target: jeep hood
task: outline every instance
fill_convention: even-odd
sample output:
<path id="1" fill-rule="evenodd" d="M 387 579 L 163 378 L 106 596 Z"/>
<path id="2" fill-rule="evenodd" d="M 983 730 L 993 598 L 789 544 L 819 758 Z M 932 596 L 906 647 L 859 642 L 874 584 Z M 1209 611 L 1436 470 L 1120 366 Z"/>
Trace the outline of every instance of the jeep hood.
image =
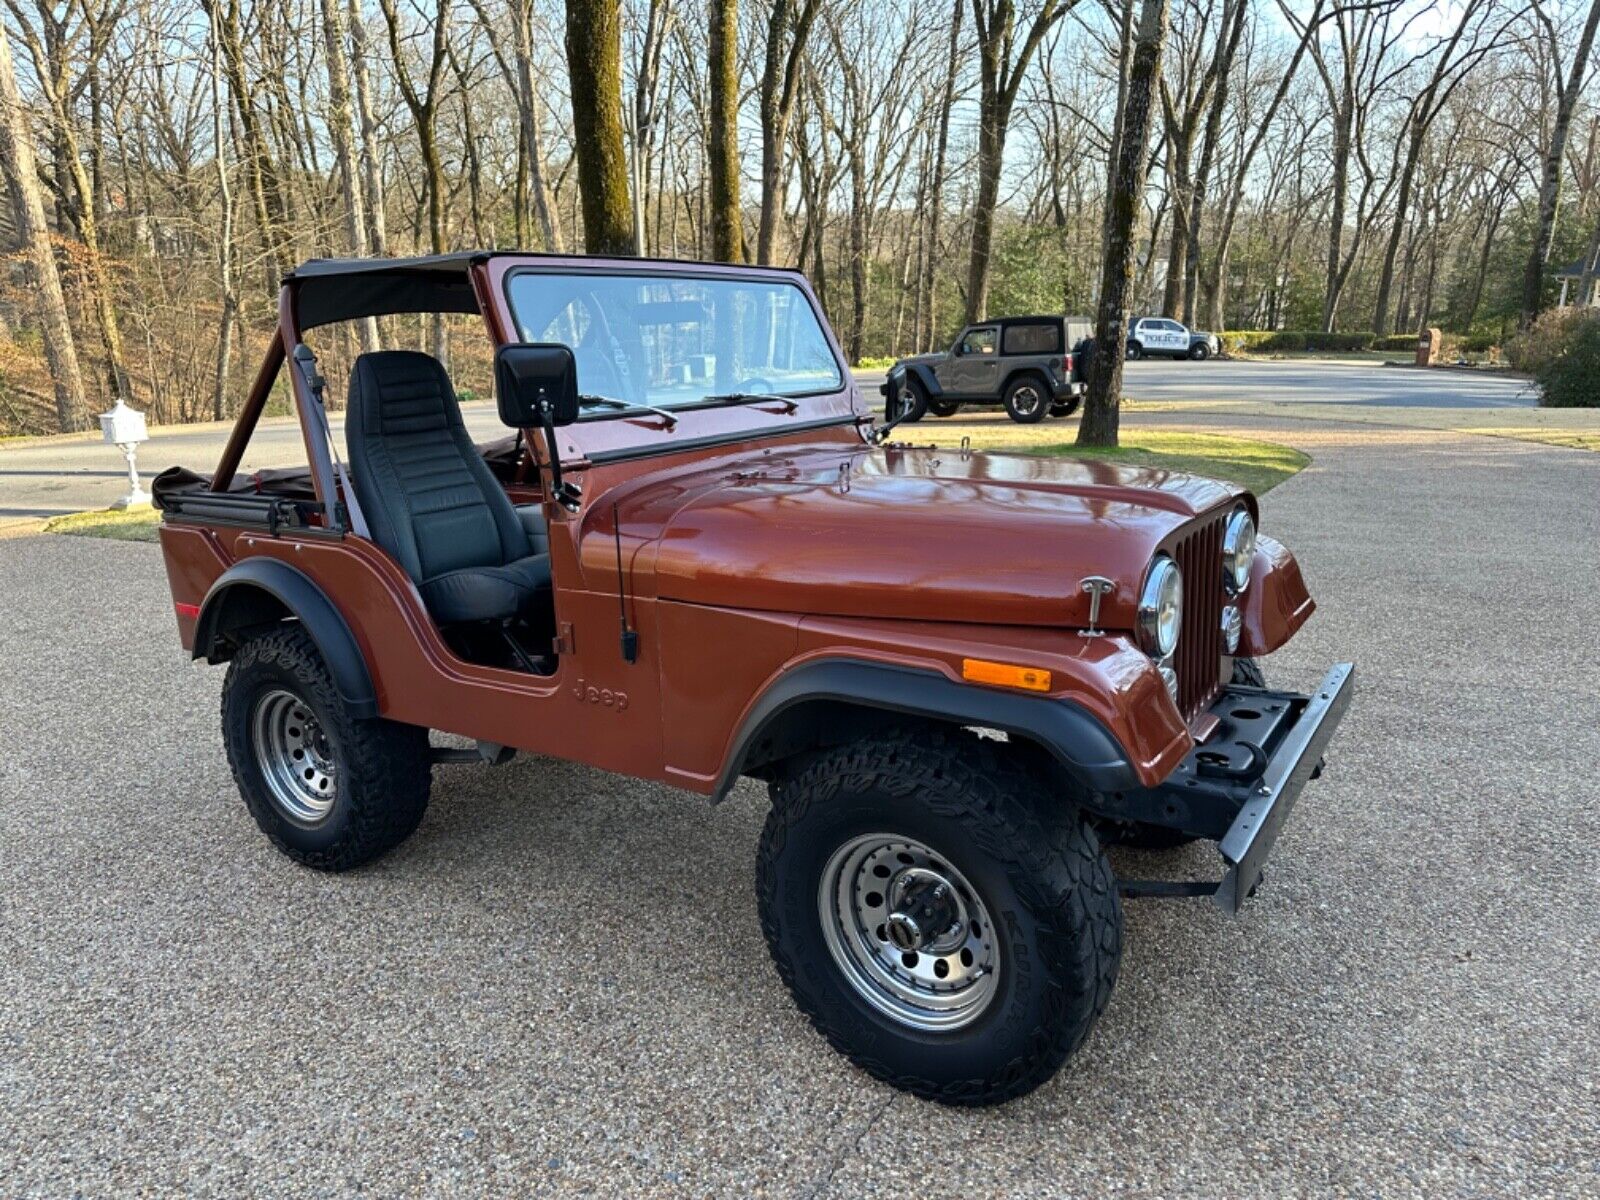
<path id="1" fill-rule="evenodd" d="M 957 450 L 848 447 L 836 444 L 724 462 L 714 470 L 647 483 L 626 500 L 621 523 L 658 524 L 653 580 L 658 597 L 690 603 L 792 613 L 1006 624 L 1083 624 L 1088 600 L 1079 585 L 1084 576 L 1104 575 L 1116 585 L 1101 607 L 1102 626 L 1129 629 L 1149 560 L 1199 514 L 1230 506 L 1240 490 L 1211 480 L 1164 471 L 1021 455 L 968 453 Z"/>

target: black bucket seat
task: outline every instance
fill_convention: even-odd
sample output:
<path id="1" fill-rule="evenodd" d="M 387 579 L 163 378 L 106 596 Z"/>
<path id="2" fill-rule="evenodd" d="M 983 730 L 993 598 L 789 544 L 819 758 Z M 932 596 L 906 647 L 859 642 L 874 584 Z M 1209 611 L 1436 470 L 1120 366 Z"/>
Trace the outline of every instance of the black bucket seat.
<path id="1" fill-rule="evenodd" d="M 465 429 L 456 395 L 443 365 L 431 355 L 410 350 L 363 353 L 354 365 L 349 393 L 346 436 L 356 496 L 374 540 L 399 561 L 418 587 L 432 617 L 442 626 L 525 618 L 544 624 L 553 607 L 550 562 L 545 539 L 529 525 L 542 525 L 542 513 L 526 514 L 538 520 L 526 523 L 487 466 Z"/>

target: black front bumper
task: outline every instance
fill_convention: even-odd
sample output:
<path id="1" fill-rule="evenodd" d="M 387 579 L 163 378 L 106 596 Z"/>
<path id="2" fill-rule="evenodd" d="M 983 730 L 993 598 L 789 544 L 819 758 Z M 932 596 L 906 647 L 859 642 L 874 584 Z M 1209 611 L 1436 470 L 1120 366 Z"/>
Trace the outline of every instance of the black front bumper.
<path id="1" fill-rule="evenodd" d="M 1324 752 L 1353 694 L 1354 665 L 1337 663 L 1309 696 L 1242 686 L 1228 687 L 1210 711 L 1219 719 L 1215 732 L 1190 752 L 1163 785 L 1143 794 L 1144 819 L 1217 841 L 1227 870 L 1214 889 L 1210 885 L 1124 884 L 1129 895 L 1211 894 L 1223 910 L 1236 913 L 1262 880 L 1263 865 L 1304 785 L 1321 773 Z"/>

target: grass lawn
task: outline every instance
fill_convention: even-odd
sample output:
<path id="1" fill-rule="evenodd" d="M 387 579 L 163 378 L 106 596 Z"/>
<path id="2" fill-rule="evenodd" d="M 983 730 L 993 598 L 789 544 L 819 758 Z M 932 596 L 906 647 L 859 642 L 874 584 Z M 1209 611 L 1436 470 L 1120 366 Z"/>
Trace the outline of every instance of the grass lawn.
<path id="1" fill-rule="evenodd" d="M 154 542 L 158 540 L 159 513 L 152 509 L 138 509 L 130 511 L 99 510 L 65 515 L 51 519 L 44 527 L 44 532 L 129 541 Z"/>
<path id="2" fill-rule="evenodd" d="M 1141 429 L 1122 429 L 1119 447 L 1107 449 L 1080 447 L 1063 437 L 1064 429 L 1044 423 L 1032 428 L 1010 425 L 962 426 L 958 421 L 938 422 L 940 444 L 946 444 L 970 435 L 974 449 L 1012 451 L 1162 468 L 1226 480 L 1239 484 L 1260 495 L 1302 470 L 1311 460 L 1306 454 L 1276 443 L 1212 434 Z M 900 427 L 920 431 L 926 426 Z"/>

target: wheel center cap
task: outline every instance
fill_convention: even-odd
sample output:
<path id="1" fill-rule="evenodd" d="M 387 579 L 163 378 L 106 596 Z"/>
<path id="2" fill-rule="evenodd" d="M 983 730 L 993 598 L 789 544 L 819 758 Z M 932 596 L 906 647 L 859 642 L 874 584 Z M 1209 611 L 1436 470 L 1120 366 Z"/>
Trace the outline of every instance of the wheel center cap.
<path id="1" fill-rule="evenodd" d="M 902 872 L 889 888 L 892 909 L 885 922 L 885 931 L 891 944 L 903 952 L 921 951 L 940 938 L 959 929 L 963 922 L 961 910 L 953 888 L 944 878 L 932 871 L 914 868 Z"/>

